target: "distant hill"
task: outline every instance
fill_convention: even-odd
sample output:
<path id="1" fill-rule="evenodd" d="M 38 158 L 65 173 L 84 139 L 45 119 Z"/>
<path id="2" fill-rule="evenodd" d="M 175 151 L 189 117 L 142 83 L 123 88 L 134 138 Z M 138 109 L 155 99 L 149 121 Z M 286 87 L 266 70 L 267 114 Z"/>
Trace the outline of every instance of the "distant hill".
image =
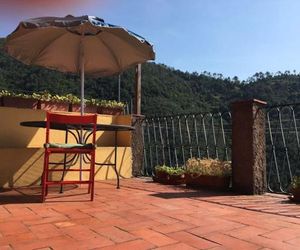
<path id="1" fill-rule="evenodd" d="M 270 104 L 274 104 L 292 102 L 300 102 L 300 75 L 289 71 L 272 74 L 268 72 L 264 73 L 258 72 L 246 81 L 239 81 L 238 77 L 230 78 L 225 78 L 219 74 L 211 74 L 207 72 L 199 73 L 191 73 L 179 71 L 162 64 L 151 63 L 147 63 L 142 65 L 142 112 L 147 115 L 156 114 L 164 114 L 190 112 L 201 112 L 219 110 L 226 110 L 232 101 L 237 100 L 255 98 L 265 100 Z M 71 93 L 80 96 L 80 80 L 77 75 L 61 73 L 34 66 L 27 66 L 17 61 L 6 55 L 3 51 L 3 47 L 4 39 L 0 39 L 0 89 L 6 89 L 21 92 L 35 92 L 44 90 L 48 90 L 52 93 L 62 94 Z M 87 97 L 107 99 L 117 99 L 117 90 L 118 76 L 101 78 L 87 78 L 85 92 Z M 128 101 L 134 97 L 134 68 L 122 73 L 121 98 L 124 101 Z"/>

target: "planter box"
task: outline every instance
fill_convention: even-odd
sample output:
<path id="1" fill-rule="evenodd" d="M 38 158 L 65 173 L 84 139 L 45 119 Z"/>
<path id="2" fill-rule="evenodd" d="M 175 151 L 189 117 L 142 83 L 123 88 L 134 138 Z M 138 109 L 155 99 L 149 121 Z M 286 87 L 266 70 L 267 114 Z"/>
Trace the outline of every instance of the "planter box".
<path id="1" fill-rule="evenodd" d="M 119 115 L 123 113 L 123 108 L 115 108 L 103 107 L 99 107 L 95 105 L 86 105 L 85 109 L 85 113 L 95 113 L 102 114 L 115 115 Z M 70 109 L 68 109 L 72 112 L 80 112 L 81 107 L 80 104 L 70 104 Z"/>
<path id="2" fill-rule="evenodd" d="M 124 109 L 122 108 L 105 107 L 98 107 L 97 113 L 98 112 L 100 114 L 116 115 L 121 115 L 124 111 Z"/>
<path id="3" fill-rule="evenodd" d="M 158 173 L 157 171 L 153 177 L 152 176 L 153 180 L 154 181 L 160 183 L 167 184 L 169 177 L 169 176 L 166 172 L 162 172 L 158 171 Z"/>
<path id="4" fill-rule="evenodd" d="M 186 174 L 186 184 L 188 187 L 197 188 L 201 188 L 216 189 L 221 190 L 219 189 L 226 190 L 229 188 L 230 181 L 230 177 L 210 176 L 194 176 L 190 174 Z"/>
<path id="5" fill-rule="evenodd" d="M 95 105 L 86 105 L 84 111 L 86 113 L 97 113 L 97 108 L 99 108 Z M 70 104 L 70 108 L 69 111 L 74 112 L 80 112 L 81 108 L 81 105 L 79 104 Z"/>
<path id="6" fill-rule="evenodd" d="M 183 175 L 170 175 L 164 172 L 159 172 L 154 176 L 152 177 L 154 181 L 159 183 L 171 185 L 180 185 L 185 183 L 185 176 Z"/>
<path id="7" fill-rule="evenodd" d="M 300 188 L 292 190 L 291 189 L 292 196 L 289 197 L 290 199 L 291 200 L 298 203 L 299 201 L 300 203 Z"/>
<path id="8" fill-rule="evenodd" d="M 61 102 L 47 101 L 40 101 L 40 109 L 50 111 L 69 111 L 69 103 L 65 102 Z"/>
<path id="9" fill-rule="evenodd" d="M 23 108 L 34 109 L 38 109 L 39 103 L 39 101 L 35 99 L 29 98 L 16 97 L 8 96 L 3 96 L 1 102 L 2 102 L 2 106 L 8 107 Z"/>
<path id="10" fill-rule="evenodd" d="M 74 104 L 70 103 L 69 106 L 69 111 L 72 112 L 80 112 L 81 107 L 80 104 Z"/>
<path id="11" fill-rule="evenodd" d="M 185 176 L 184 174 L 182 175 L 169 175 L 168 184 L 173 185 L 178 185 L 185 184 Z"/>

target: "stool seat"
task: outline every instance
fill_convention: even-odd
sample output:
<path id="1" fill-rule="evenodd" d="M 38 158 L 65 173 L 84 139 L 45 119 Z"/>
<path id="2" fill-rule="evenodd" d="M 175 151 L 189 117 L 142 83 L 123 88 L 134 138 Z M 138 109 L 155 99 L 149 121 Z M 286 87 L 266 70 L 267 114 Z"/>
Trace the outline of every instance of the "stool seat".
<path id="1" fill-rule="evenodd" d="M 92 143 L 83 144 L 79 144 L 73 143 L 75 144 L 67 143 L 45 143 L 44 146 L 44 148 L 54 148 L 71 149 L 95 149 L 96 147 L 96 145 Z"/>

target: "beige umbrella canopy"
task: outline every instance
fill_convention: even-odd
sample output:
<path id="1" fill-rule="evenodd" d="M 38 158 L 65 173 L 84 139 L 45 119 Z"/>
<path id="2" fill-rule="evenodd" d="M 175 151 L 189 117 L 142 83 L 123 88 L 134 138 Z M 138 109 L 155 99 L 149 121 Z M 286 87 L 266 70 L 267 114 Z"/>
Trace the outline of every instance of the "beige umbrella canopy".
<path id="1" fill-rule="evenodd" d="M 132 66 L 146 61 L 155 59 L 155 55 L 152 45 L 142 37 L 121 27 L 105 23 L 104 20 L 93 16 L 83 16 L 79 17 L 67 16 L 63 18 L 59 17 L 45 17 L 29 19 L 21 22 L 13 33 L 8 36 L 5 45 L 5 49 L 8 54 L 20 61 L 29 65 L 37 65 L 63 72 L 81 73 L 81 113 L 84 114 L 84 74 L 96 77 L 113 75 L 119 73 Z"/>

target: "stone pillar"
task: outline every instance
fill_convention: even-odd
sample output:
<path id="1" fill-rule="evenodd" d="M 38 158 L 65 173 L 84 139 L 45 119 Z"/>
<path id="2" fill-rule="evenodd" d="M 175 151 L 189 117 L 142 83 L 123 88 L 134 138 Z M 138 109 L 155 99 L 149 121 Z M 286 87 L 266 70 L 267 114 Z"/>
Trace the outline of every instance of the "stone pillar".
<path id="1" fill-rule="evenodd" d="M 232 103 L 232 168 L 232 186 L 234 191 L 245 194 L 263 194 L 266 190 L 266 155 L 265 132 L 265 114 L 264 109 L 260 109 L 265 106 L 266 102 L 254 99 L 252 100 L 240 101 Z"/>
<path id="2" fill-rule="evenodd" d="M 142 126 L 144 116 L 140 115 L 132 115 L 132 124 L 135 128 L 135 129 L 132 133 L 132 140 L 131 144 L 132 152 L 132 175 L 136 177 L 136 176 L 140 176 L 142 174 L 142 170 L 144 157 L 144 148 Z"/>

